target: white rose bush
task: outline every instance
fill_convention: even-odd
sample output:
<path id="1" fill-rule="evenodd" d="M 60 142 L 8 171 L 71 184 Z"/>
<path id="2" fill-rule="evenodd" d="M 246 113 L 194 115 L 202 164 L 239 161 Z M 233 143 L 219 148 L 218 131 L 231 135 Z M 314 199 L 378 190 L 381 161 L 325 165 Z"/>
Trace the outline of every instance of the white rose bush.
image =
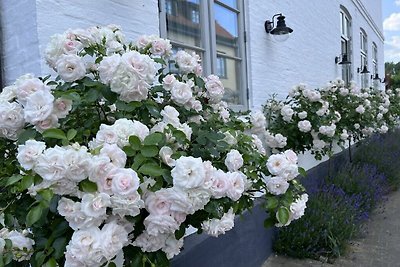
<path id="1" fill-rule="evenodd" d="M 346 142 L 357 141 L 376 133 L 384 133 L 398 125 L 399 111 L 399 90 L 391 90 L 383 91 L 372 88 L 359 88 L 353 83 L 346 87 L 342 80 L 338 79 L 330 82 L 325 86 L 319 89 L 309 89 L 306 85 L 302 84 L 294 87 L 285 100 L 281 101 L 274 96 L 268 100 L 263 110 L 268 120 L 268 130 L 265 140 L 266 144 L 275 152 L 291 149 L 297 153 L 309 150 L 313 153 L 316 159 L 321 159 L 325 155 L 331 156 L 333 144 L 343 147 Z M 285 140 L 280 142 L 276 140 Z"/>
<path id="2" fill-rule="evenodd" d="M 134 42 L 126 42 L 123 33 L 115 26 L 110 26 L 71 30 L 54 36 L 46 50 L 46 61 L 57 73 L 56 78 L 24 75 L 0 93 L 0 150 L 2 158 L 0 168 L 2 230 L 0 232 L 0 266 L 115 266 L 114 260 L 122 258 L 123 266 L 169 266 L 169 260 L 179 253 L 183 245 L 185 231 L 190 226 L 212 236 L 219 236 L 234 227 L 234 217 L 253 207 L 257 195 L 262 195 L 263 206 L 270 215 L 264 226 L 284 226 L 303 215 L 307 199 L 303 187 L 294 179 L 299 173 L 296 154 L 291 150 L 283 151 L 268 158 L 262 141 L 265 137 L 273 134 L 266 132 L 266 119 L 260 111 L 245 115 L 233 113 L 223 100 L 224 87 L 217 76 L 201 77 L 200 56 L 183 51 L 173 55 L 170 42 L 155 36 L 143 36 Z M 285 136 L 274 134 L 271 138 L 282 148 L 286 142 Z M 168 73 L 167 64 L 174 64 L 180 73 Z M 293 119 L 294 114 L 288 108 L 285 112 L 285 120 Z"/>

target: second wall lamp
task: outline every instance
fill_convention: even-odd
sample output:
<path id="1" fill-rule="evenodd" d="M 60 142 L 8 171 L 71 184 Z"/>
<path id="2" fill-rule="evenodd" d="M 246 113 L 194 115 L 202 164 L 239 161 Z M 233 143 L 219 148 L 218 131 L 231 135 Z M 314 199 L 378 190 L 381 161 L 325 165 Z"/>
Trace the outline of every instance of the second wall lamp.
<path id="1" fill-rule="evenodd" d="M 284 16 L 280 13 L 274 15 L 271 20 L 266 20 L 264 25 L 265 27 L 265 31 L 273 36 L 278 41 L 284 41 L 288 39 L 290 33 L 294 32 L 291 28 L 286 26 L 285 20 L 285 16 Z M 275 28 L 274 18 L 277 17 L 277 22 Z"/>

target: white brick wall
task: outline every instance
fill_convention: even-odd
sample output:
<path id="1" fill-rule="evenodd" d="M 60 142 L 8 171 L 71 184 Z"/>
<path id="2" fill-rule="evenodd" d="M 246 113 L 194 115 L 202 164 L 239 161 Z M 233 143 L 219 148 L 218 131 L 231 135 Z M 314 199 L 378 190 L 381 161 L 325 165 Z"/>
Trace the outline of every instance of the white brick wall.
<path id="1" fill-rule="evenodd" d="M 314 0 L 305 1 L 275 0 L 266 1 L 260 0 L 247 1 L 247 29 L 249 38 L 248 47 L 248 58 L 250 69 L 249 73 L 250 99 L 250 107 L 257 108 L 264 104 L 271 93 L 277 93 L 281 98 L 286 96 L 290 88 L 298 83 L 305 82 L 312 87 L 321 87 L 328 81 L 342 75 L 340 66 L 335 64 L 334 58 L 340 54 L 340 5 L 346 6 L 352 17 L 353 54 L 352 59 L 353 79 L 360 84 L 360 75 L 356 73 L 360 63 L 360 42 L 359 38 L 360 26 L 364 29 L 368 36 L 368 68 L 372 71 L 372 42 L 377 43 L 379 56 L 379 76 L 384 77 L 383 42 L 368 23 L 356 5 L 359 0 L 332 0 L 328 1 Z M 291 27 L 294 31 L 288 40 L 282 43 L 276 42 L 264 29 L 264 22 L 271 19 L 275 13 L 283 13 L 286 17 L 287 26 Z M 363 0 L 371 15 L 382 33 L 381 8 L 381 0 Z"/>
<path id="2" fill-rule="evenodd" d="M 2 33 L 2 47 L 3 71 L 5 75 L 5 83 L 7 84 L 13 81 L 17 77 L 23 74 L 28 73 L 40 74 L 41 72 L 40 66 L 39 43 L 37 34 L 36 11 L 35 1 L 29 0 L 18 0 L 16 1 L 0 1 L 0 10 Z"/>

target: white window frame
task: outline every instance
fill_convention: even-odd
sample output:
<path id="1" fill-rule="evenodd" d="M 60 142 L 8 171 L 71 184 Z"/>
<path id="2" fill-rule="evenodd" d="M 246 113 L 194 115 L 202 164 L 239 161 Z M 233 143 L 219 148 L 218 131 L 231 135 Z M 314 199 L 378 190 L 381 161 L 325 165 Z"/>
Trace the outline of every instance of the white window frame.
<path id="1" fill-rule="evenodd" d="M 352 57 L 353 57 L 352 52 L 352 19 L 349 13 L 345 7 L 341 6 L 340 7 L 340 22 L 341 44 L 341 51 L 342 55 L 346 54 L 349 61 L 353 62 Z M 343 69 L 342 70 L 342 79 L 346 82 L 344 83 L 349 84 L 353 77 L 352 67 L 351 69 L 350 66 L 346 67 L 342 65 Z"/>
<path id="2" fill-rule="evenodd" d="M 372 45 L 372 58 L 373 72 L 374 77 L 378 72 L 378 48 L 375 42 L 373 42 Z"/>
<path id="3" fill-rule="evenodd" d="M 362 28 L 360 28 L 360 70 L 363 70 L 364 66 L 366 66 L 368 70 L 368 40 L 367 35 L 364 29 Z M 365 84 L 367 81 L 361 77 L 361 86 L 362 88 L 366 88 L 370 85 L 368 84 L 369 83 Z"/>
<path id="4" fill-rule="evenodd" d="M 248 92 L 246 54 L 245 47 L 244 4 L 244 0 L 237 0 L 237 8 L 234 8 L 217 0 L 200 0 L 200 17 L 201 37 L 202 42 L 201 47 L 185 44 L 174 40 L 170 40 L 172 45 L 193 50 L 198 53 L 202 53 L 202 59 L 203 75 L 205 76 L 217 73 L 217 56 L 222 57 L 240 62 L 239 71 L 240 77 L 238 87 L 240 91 L 240 98 L 243 103 L 238 105 L 230 104 L 230 107 L 235 110 L 247 110 L 249 107 L 249 97 Z M 238 52 L 238 56 L 232 56 L 219 53 L 216 47 L 216 36 L 213 7 L 214 3 L 215 3 L 237 14 L 238 22 L 238 41 L 239 47 Z M 165 4 L 166 0 L 159 0 L 160 35 L 163 38 L 167 38 L 167 29 Z"/>

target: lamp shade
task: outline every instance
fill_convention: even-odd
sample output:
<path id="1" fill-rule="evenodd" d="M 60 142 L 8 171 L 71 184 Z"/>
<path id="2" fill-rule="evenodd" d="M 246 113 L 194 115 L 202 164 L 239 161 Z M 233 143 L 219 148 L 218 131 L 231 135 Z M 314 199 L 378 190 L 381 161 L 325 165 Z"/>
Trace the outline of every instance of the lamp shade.
<path id="1" fill-rule="evenodd" d="M 277 18 L 277 26 L 269 32 L 271 33 L 269 34 L 278 35 L 283 35 L 288 34 L 293 32 L 293 30 L 289 27 L 286 26 L 285 20 L 285 16 L 281 15 Z"/>

